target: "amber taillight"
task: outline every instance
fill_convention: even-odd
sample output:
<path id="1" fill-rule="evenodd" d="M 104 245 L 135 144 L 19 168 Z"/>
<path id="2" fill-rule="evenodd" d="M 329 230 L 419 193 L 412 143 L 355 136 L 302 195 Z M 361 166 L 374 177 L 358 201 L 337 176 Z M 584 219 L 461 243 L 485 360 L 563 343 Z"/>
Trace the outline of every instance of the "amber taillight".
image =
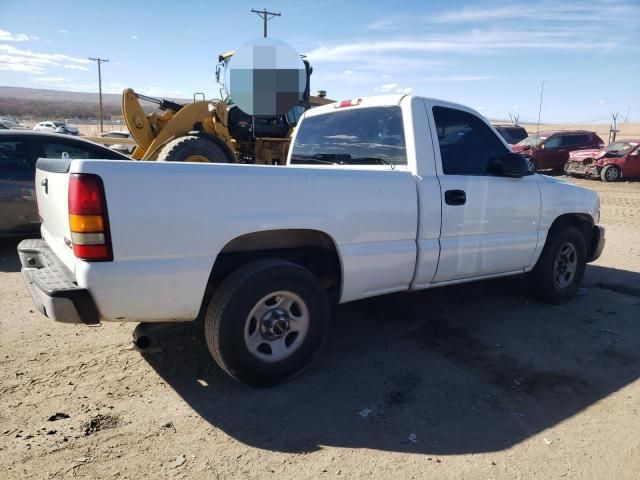
<path id="1" fill-rule="evenodd" d="M 102 181 L 97 175 L 89 174 L 70 174 L 68 197 L 69 223 L 74 254 L 79 259 L 90 261 L 112 261 L 113 257 L 104 189 Z"/>

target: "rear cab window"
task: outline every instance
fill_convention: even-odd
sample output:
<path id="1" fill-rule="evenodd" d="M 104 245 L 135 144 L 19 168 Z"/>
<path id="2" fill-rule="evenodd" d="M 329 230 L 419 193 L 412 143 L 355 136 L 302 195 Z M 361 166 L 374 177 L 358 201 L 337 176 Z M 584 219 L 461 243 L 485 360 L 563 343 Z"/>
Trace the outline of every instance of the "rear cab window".
<path id="1" fill-rule="evenodd" d="M 390 166 L 407 165 L 407 158 L 401 106 L 378 106 L 335 111 L 307 117 L 301 122 L 293 144 L 290 161 L 290 165 L 392 165 Z"/>

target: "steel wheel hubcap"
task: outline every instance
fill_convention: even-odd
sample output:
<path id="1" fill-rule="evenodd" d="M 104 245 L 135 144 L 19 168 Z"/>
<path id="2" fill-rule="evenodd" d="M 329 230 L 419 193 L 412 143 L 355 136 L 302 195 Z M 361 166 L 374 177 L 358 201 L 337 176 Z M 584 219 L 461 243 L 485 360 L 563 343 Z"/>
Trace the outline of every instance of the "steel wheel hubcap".
<path id="1" fill-rule="evenodd" d="M 528 162 L 528 167 L 531 172 L 535 172 L 535 162 L 531 159 L 529 159 Z"/>
<path id="2" fill-rule="evenodd" d="M 618 178 L 618 174 L 617 169 L 613 168 L 609 168 L 606 173 L 607 178 L 610 180 L 614 180 Z"/>
<path id="3" fill-rule="evenodd" d="M 557 286 L 561 288 L 566 288 L 572 281 L 575 275 L 578 263 L 576 248 L 570 243 L 566 243 L 560 249 L 556 258 L 554 268 L 554 279 Z"/>
<path id="4" fill-rule="evenodd" d="M 276 291 L 265 296 L 254 305 L 246 319 L 244 330 L 244 342 L 250 353 L 262 361 L 272 363 L 284 360 L 298 350 L 307 334 L 310 321 L 308 307 L 301 297 L 290 291 Z"/>

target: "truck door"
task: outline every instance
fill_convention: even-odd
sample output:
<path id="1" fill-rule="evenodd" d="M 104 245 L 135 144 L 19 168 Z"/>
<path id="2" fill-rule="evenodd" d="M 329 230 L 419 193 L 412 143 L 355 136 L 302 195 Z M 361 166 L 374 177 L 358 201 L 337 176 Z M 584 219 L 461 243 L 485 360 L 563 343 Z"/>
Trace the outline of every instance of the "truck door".
<path id="1" fill-rule="evenodd" d="M 540 215 L 540 193 L 535 175 L 518 178 L 504 177 L 489 173 L 488 167 L 490 159 L 500 157 L 508 152 L 508 148 L 496 135 L 485 121 L 472 112 L 442 103 L 426 101 L 436 161 L 436 170 L 441 189 L 442 217 L 440 239 L 440 255 L 434 283 L 520 271 L 530 264 L 538 239 L 538 227 Z"/>

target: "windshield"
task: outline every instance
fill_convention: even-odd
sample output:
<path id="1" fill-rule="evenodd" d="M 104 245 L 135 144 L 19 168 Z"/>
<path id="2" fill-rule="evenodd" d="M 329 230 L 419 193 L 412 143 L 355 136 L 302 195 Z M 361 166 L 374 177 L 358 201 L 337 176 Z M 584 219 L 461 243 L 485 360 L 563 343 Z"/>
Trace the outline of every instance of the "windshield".
<path id="1" fill-rule="evenodd" d="M 372 107 L 338 111 L 305 118 L 300 125 L 292 148 L 291 164 L 340 164 L 363 165 L 406 165 L 407 161 L 401 108 L 397 106 Z"/>
<path id="2" fill-rule="evenodd" d="M 60 127 L 65 126 L 64 122 L 60 122 L 56 121 L 57 122 L 52 122 L 56 127 Z"/>
<path id="3" fill-rule="evenodd" d="M 614 142 L 607 146 L 606 149 L 607 152 L 616 152 L 621 154 L 621 156 L 625 154 L 636 146 L 637 146 L 637 143 L 625 142 L 619 141 L 621 142 Z"/>
<path id="4" fill-rule="evenodd" d="M 540 145 L 547 137 L 540 136 L 536 135 L 531 135 L 517 143 L 516 145 L 525 146 L 536 147 Z"/>

